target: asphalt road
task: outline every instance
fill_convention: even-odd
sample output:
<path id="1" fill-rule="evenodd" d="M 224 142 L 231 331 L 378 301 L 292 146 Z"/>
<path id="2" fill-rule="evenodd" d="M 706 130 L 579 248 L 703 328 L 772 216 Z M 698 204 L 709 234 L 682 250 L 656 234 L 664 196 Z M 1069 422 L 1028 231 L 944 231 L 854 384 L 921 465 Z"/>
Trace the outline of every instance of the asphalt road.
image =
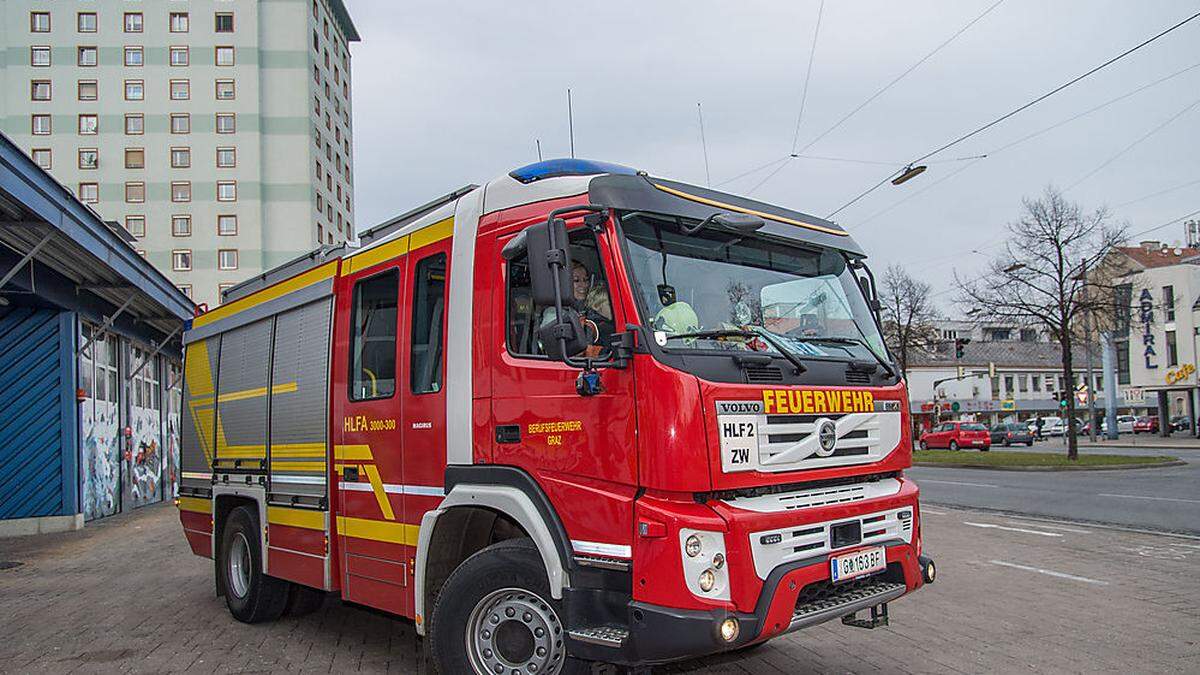
<path id="1" fill-rule="evenodd" d="M 1147 455 L 1174 455 L 1188 462 L 1185 466 L 1128 470 L 1037 472 L 915 467 L 908 472 L 921 486 L 923 503 L 980 508 L 1045 517 L 1113 524 L 1130 527 L 1200 535 L 1200 450 L 1171 450 L 1112 446 L 1100 448 L 1081 448 L 1080 452 Z M 1062 446 L 1053 440 L 1034 445 L 1033 450 L 1063 452 Z"/>

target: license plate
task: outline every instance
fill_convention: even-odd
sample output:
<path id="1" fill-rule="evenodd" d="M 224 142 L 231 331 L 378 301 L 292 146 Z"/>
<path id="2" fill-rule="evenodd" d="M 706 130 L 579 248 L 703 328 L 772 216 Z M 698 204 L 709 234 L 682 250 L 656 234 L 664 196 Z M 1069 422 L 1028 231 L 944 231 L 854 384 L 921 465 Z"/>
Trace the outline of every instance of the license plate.
<path id="1" fill-rule="evenodd" d="M 831 580 L 835 583 L 852 579 L 860 576 L 887 569 L 885 547 L 873 547 L 830 558 Z"/>

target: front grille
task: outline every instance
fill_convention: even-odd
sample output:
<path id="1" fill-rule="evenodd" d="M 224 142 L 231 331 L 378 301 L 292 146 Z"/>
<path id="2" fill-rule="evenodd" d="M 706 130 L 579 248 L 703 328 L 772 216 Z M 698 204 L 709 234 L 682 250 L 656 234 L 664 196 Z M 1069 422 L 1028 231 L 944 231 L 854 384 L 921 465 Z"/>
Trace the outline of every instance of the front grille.
<path id="1" fill-rule="evenodd" d="M 869 373 L 855 370 L 846 370 L 846 380 L 847 384 L 865 385 L 870 384 L 871 378 Z"/>
<path id="2" fill-rule="evenodd" d="M 836 585 L 827 580 L 811 583 L 804 587 L 798 596 L 793 616 L 793 622 L 807 618 L 819 613 L 830 613 L 829 619 L 838 616 L 837 609 L 891 594 L 906 589 L 905 583 L 887 580 L 892 575 L 885 573 L 854 580 Z"/>
<path id="3" fill-rule="evenodd" d="M 807 414 L 803 415 L 764 415 L 765 423 L 758 431 L 765 442 L 759 444 L 759 460 L 764 465 L 772 465 L 775 458 L 816 432 L 815 422 L 824 417 L 837 421 L 849 416 L 841 414 L 820 415 Z M 801 468 L 806 464 L 836 462 L 836 458 L 846 458 L 870 455 L 873 449 L 881 449 L 881 437 L 884 433 L 883 425 L 893 421 L 879 413 L 858 413 L 850 415 L 858 420 L 858 428 L 845 429 L 838 437 L 833 452 L 825 456 L 813 454 L 796 462 Z"/>
<path id="4" fill-rule="evenodd" d="M 744 369 L 746 379 L 748 383 L 775 383 L 783 381 L 783 373 L 781 368 L 773 366 L 769 366 L 747 365 Z"/>
<path id="5" fill-rule="evenodd" d="M 877 512 L 863 514 L 853 518 L 843 518 L 817 523 L 796 524 L 790 527 L 750 533 L 751 552 L 756 574 L 764 580 L 779 566 L 827 554 L 835 554 L 854 545 L 880 545 L 897 540 L 911 543 L 913 534 L 913 511 L 911 507 L 900 507 Z M 853 523 L 859 535 L 856 541 L 835 540 L 835 528 L 845 528 L 848 523 Z"/>

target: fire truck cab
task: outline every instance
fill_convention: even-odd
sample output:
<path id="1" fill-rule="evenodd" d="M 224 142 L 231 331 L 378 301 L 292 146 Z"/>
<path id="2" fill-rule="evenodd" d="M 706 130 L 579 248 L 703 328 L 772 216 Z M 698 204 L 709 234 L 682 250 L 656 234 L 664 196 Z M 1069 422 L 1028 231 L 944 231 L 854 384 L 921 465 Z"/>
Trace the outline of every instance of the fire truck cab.
<path id="1" fill-rule="evenodd" d="M 354 246 L 324 247 L 229 290 L 221 306 L 196 316 L 186 332 L 180 519 L 193 553 L 214 559 L 216 589 L 238 620 L 253 623 L 313 609 L 329 594 L 414 620 L 441 672 L 579 673 L 589 660 L 641 666 L 737 649 L 834 618 L 862 628 L 887 623 L 887 603 L 933 580 L 934 562 L 922 553 L 917 486 L 904 475 L 912 450 L 907 393 L 881 337 L 874 283 L 858 245 L 836 224 L 802 213 L 600 162 L 566 159 L 543 162 L 461 189 L 363 233 Z"/>

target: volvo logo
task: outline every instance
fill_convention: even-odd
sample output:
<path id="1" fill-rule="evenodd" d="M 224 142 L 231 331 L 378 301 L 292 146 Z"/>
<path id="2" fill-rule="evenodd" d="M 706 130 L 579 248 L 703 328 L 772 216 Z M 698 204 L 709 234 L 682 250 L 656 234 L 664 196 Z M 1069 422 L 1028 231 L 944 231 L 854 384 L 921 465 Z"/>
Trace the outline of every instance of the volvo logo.
<path id="1" fill-rule="evenodd" d="M 829 457 L 834 453 L 837 439 L 836 425 L 833 420 L 826 418 L 822 418 L 815 421 L 815 426 L 819 447 L 815 454 L 822 457 Z"/>

